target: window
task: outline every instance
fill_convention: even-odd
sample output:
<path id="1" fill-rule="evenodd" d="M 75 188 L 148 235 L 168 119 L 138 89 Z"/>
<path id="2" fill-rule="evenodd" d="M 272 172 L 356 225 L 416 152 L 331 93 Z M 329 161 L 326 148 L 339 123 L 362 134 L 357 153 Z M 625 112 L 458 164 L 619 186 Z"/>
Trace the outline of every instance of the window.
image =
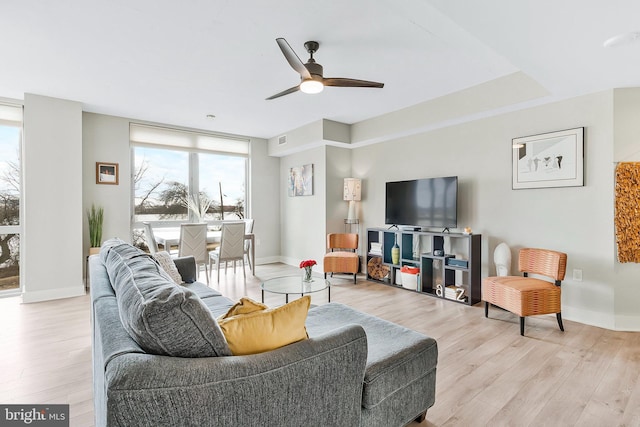
<path id="1" fill-rule="evenodd" d="M 244 218 L 246 211 L 246 188 L 248 160 L 248 140 L 230 139 L 208 134 L 135 124 L 131 124 L 130 129 L 133 158 L 133 203 L 134 215 L 133 234 L 134 244 L 144 247 L 144 240 L 142 222 L 148 221 L 157 226 L 176 226 L 182 222 L 215 221 Z"/>
<path id="2" fill-rule="evenodd" d="M 0 294 L 14 293 L 20 289 L 19 263 L 20 259 L 20 212 L 21 186 L 20 175 L 21 170 L 20 159 L 20 151 L 22 136 L 22 106 L 0 104 Z"/>

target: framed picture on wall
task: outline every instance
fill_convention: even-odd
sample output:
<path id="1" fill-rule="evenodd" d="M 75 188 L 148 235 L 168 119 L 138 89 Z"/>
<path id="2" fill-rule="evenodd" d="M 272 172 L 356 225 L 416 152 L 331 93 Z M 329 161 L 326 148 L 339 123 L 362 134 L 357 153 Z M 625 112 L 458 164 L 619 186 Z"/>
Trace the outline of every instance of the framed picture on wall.
<path id="1" fill-rule="evenodd" d="M 306 164 L 308 165 L 299 166 L 290 168 L 289 176 L 287 181 L 288 193 L 289 197 L 304 196 L 308 196 L 313 195 L 313 164 Z"/>
<path id="2" fill-rule="evenodd" d="M 119 181 L 118 174 L 118 163 L 96 162 L 96 184 L 118 185 Z"/>
<path id="3" fill-rule="evenodd" d="M 584 127 L 512 139 L 512 189 L 518 189 L 559 187 L 584 186 Z"/>

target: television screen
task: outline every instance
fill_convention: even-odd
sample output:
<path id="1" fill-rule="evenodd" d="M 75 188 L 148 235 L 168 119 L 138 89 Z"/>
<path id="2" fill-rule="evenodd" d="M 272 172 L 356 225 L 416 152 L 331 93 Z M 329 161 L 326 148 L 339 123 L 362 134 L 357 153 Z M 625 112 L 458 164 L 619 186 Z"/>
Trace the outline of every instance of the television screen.
<path id="1" fill-rule="evenodd" d="M 453 228 L 457 227 L 457 176 L 393 182 L 386 182 L 385 224 L 395 225 Z"/>

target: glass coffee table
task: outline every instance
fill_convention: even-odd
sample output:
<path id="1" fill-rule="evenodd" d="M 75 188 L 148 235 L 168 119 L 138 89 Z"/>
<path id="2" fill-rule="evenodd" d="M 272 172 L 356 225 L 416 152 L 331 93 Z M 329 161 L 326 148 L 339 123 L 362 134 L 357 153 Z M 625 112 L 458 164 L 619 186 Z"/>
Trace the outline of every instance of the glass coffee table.
<path id="1" fill-rule="evenodd" d="M 279 294 L 284 294 L 286 303 L 288 303 L 289 294 L 299 294 L 303 295 L 310 293 L 322 291 L 326 289 L 328 290 L 328 300 L 330 303 L 330 282 L 325 279 L 314 278 L 313 282 L 303 282 L 302 278 L 299 274 L 298 276 L 288 276 L 278 277 L 266 280 L 260 285 L 262 294 L 262 301 L 264 304 L 264 293 L 267 292 Z"/>

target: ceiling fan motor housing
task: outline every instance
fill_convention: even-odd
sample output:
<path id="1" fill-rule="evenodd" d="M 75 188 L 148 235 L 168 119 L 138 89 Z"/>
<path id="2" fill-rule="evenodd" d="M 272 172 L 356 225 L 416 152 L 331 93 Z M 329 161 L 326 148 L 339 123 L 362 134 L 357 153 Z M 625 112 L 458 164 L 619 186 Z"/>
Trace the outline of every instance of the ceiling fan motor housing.
<path id="1" fill-rule="evenodd" d="M 321 80 L 323 76 L 323 67 L 312 59 L 311 58 L 308 62 L 304 64 L 307 69 L 312 76 L 312 77 L 316 76 L 320 77 Z"/>

